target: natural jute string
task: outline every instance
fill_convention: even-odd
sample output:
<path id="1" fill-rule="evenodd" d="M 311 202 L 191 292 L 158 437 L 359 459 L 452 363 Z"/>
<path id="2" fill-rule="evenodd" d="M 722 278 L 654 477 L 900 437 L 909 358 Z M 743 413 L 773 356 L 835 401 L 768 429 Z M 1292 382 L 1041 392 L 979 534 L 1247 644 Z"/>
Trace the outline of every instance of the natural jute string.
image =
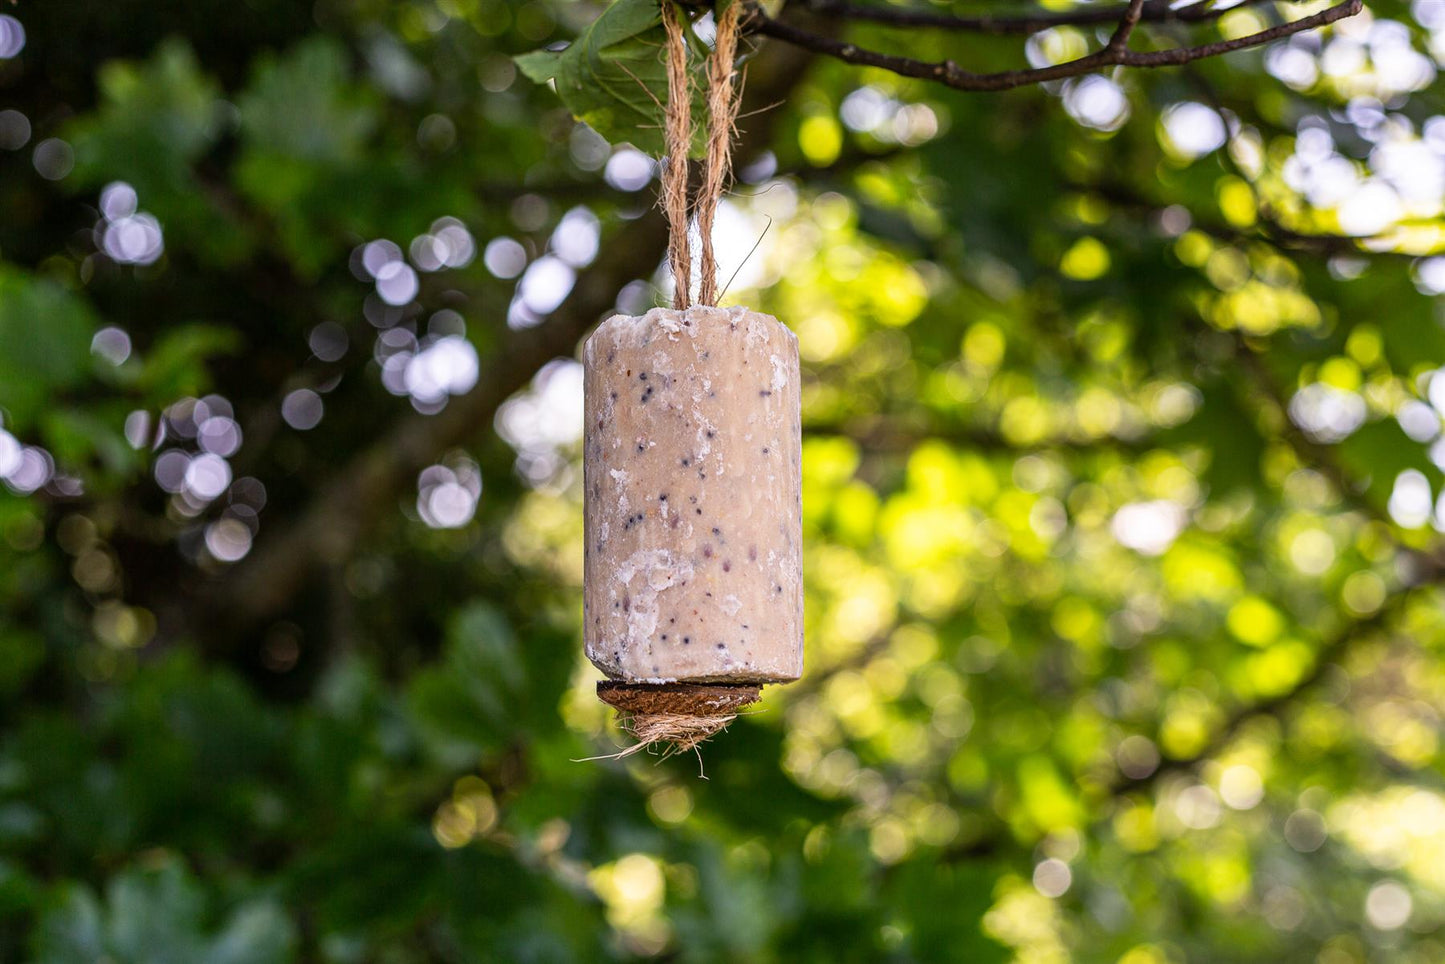
<path id="1" fill-rule="evenodd" d="M 710 60 L 708 100 L 709 116 L 708 140 L 702 187 L 696 203 L 697 217 L 701 239 L 701 275 L 699 301 L 705 305 L 717 305 L 717 267 L 713 247 L 712 231 L 716 211 L 731 170 L 731 146 L 740 99 L 740 86 L 736 81 L 735 63 L 741 0 L 734 0 L 717 20 L 714 51 Z"/>
<path id="2" fill-rule="evenodd" d="M 667 38 L 666 49 L 669 96 L 664 119 L 666 150 L 661 178 L 661 202 L 669 224 L 668 258 L 674 278 L 673 308 L 680 310 L 688 307 L 691 287 L 691 257 L 689 248 L 687 199 L 688 159 L 692 136 L 691 85 L 687 69 L 687 51 L 680 14 L 672 0 L 662 0 L 662 20 Z"/>
<path id="3" fill-rule="evenodd" d="M 718 299 L 717 268 L 712 233 L 718 206 L 732 169 L 731 146 L 742 91 L 735 62 L 740 28 L 741 0 L 733 0 L 717 18 L 713 52 L 708 63 L 708 130 L 701 185 L 693 201 L 701 242 L 701 273 L 698 302 L 704 305 L 715 305 Z M 662 203 L 669 225 L 668 256 L 674 278 L 674 308 L 681 310 L 691 305 L 691 259 L 688 235 L 687 158 L 692 144 L 691 83 L 681 14 L 670 0 L 662 0 L 662 18 L 667 38 L 666 50 L 669 98 L 665 114 L 666 157 L 662 174 Z"/>

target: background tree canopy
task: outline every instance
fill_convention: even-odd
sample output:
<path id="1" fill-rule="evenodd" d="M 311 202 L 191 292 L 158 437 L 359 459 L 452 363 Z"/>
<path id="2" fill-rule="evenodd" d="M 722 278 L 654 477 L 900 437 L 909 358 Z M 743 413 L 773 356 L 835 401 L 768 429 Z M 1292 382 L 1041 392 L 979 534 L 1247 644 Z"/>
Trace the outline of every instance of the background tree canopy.
<path id="1" fill-rule="evenodd" d="M 0 14 L 0 960 L 66 964 L 632 960 L 740 961 L 1437 962 L 1445 958 L 1445 546 L 1445 376 L 1445 95 L 1445 2 L 1381 0 L 1328 28 L 1178 69 L 1102 71 L 1005 93 L 967 94 L 752 34 L 737 185 L 719 217 L 727 299 L 773 313 L 797 330 L 803 355 L 808 674 L 705 748 L 706 783 L 692 758 L 577 764 L 618 739 L 580 650 L 579 340 L 600 317 L 666 300 L 654 161 L 576 121 L 552 91 L 521 76 L 512 56 L 580 36 L 604 5 L 560 0 L 23 1 Z M 998 36 L 851 22 L 798 2 L 778 16 L 815 34 L 983 71 L 1063 63 L 1108 41 L 1109 22 Z M 1247 1 L 1217 17 L 1141 22 L 1136 50 L 1246 35 L 1329 4 Z M 997 13 L 1004 4 L 920 4 L 912 10 Z"/>

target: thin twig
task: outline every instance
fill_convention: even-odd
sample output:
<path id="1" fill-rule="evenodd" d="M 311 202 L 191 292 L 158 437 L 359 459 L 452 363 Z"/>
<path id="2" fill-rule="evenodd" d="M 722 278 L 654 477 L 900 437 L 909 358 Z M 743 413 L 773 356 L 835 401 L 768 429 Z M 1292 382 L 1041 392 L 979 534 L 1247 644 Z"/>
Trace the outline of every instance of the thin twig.
<path id="1" fill-rule="evenodd" d="M 1179 65 L 1262 45 L 1357 15 L 1363 8 L 1363 0 L 1346 0 L 1319 13 L 1245 36 L 1192 47 L 1178 47 L 1157 51 L 1139 52 L 1108 46 L 1078 59 L 1051 66 L 990 73 L 975 73 L 961 69 L 954 61 L 929 62 L 873 51 L 848 42 L 826 37 L 770 17 L 755 6 L 750 6 L 747 29 L 854 65 L 880 68 L 904 76 L 937 82 L 954 89 L 966 91 L 999 91 L 1077 76 L 1113 66 L 1147 68 Z"/>
<path id="2" fill-rule="evenodd" d="M 754 254 L 773 223 L 773 218 L 767 217 L 767 224 L 746 256 L 730 276 L 716 300 L 720 301 L 726 294 L 734 280 Z"/>
<path id="3" fill-rule="evenodd" d="M 809 0 L 803 6 L 813 13 L 838 19 L 862 21 L 900 28 L 923 28 L 997 35 L 1029 35 L 1060 26 L 1085 26 L 1118 22 L 1128 11 L 1127 5 L 1095 7 L 1060 13 L 1038 13 L 1015 16 L 997 16 L 989 14 L 963 16 L 926 10 L 850 3 L 845 0 Z M 1148 23 L 1196 23 L 1216 19 L 1232 10 L 1275 2 L 1275 0 L 1245 0 L 1232 6 L 1220 6 L 1205 0 L 1183 6 L 1171 6 L 1171 0 L 1145 0 L 1139 20 Z"/>
<path id="4" fill-rule="evenodd" d="M 1127 50 L 1128 41 L 1134 30 L 1140 21 L 1144 0 L 1130 0 L 1127 8 L 1118 25 L 1106 46 L 1105 50 L 1116 54 Z"/>

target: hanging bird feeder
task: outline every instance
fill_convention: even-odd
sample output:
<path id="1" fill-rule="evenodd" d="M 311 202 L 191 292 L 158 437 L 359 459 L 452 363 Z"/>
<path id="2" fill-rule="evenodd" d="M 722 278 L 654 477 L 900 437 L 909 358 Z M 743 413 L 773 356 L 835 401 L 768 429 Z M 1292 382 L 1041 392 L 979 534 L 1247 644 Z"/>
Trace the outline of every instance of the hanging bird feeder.
<path id="1" fill-rule="evenodd" d="M 585 644 L 588 657 L 609 679 L 598 684 L 598 697 L 617 708 L 637 743 L 618 756 L 656 745 L 690 750 L 734 720 L 739 709 L 758 699 L 761 685 L 799 679 L 803 660 L 803 596 L 801 578 L 800 387 L 797 339 L 778 319 L 740 307 L 718 308 L 717 271 L 711 235 L 715 212 L 730 173 L 730 141 L 740 93 L 735 63 L 740 3 L 719 11 L 708 73 L 708 127 L 700 188 L 688 205 L 688 152 L 693 140 L 690 81 L 683 19 L 671 2 L 661 3 L 669 97 L 665 110 L 666 155 L 662 167 L 662 203 L 670 228 L 669 260 L 675 282 L 673 307 L 606 320 L 585 344 Z M 691 300 L 689 213 L 697 218 L 701 249 L 698 303 Z"/>

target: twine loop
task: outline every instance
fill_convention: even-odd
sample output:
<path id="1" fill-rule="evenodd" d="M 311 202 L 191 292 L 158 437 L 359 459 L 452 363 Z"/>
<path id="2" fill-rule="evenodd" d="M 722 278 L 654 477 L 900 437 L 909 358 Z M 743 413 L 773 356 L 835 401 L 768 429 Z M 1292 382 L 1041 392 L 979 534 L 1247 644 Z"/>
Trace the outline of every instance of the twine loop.
<path id="1" fill-rule="evenodd" d="M 733 0 L 717 15 L 713 51 L 708 60 L 707 133 L 701 183 L 690 205 L 688 195 L 688 158 L 693 140 L 692 93 L 682 15 L 672 0 L 661 0 L 666 41 L 668 100 L 663 121 L 666 151 L 661 178 L 661 202 L 669 227 L 668 259 L 674 278 L 673 308 L 680 310 L 691 306 L 691 254 L 688 233 L 690 211 L 696 215 L 701 248 L 698 304 L 715 306 L 718 300 L 717 267 L 712 234 L 717 209 L 731 173 L 733 136 L 741 97 L 741 85 L 736 64 L 742 2 Z"/>

